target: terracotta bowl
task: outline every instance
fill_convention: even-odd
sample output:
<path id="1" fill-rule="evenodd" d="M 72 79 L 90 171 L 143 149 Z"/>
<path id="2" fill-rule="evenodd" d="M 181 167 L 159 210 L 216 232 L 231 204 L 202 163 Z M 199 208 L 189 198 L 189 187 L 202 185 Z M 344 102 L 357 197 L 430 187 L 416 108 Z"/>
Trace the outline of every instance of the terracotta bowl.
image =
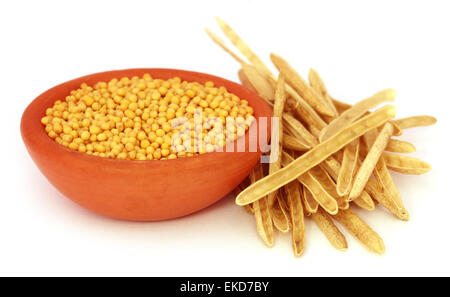
<path id="1" fill-rule="evenodd" d="M 44 176 L 64 195 L 80 205 L 96 213 L 113 218 L 137 221 L 149 221 L 169 219 L 191 214 L 216 202 L 229 193 L 247 176 L 252 168 L 259 160 L 261 153 L 259 146 L 256 152 L 250 152 L 249 147 L 250 141 L 267 140 L 270 133 L 270 126 L 258 132 L 258 136 L 250 137 L 248 133 L 229 146 L 245 141 L 245 152 L 216 152 L 171 160 L 153 160 L 143 161 L 108 159 L 72 151 L 60 145 L 48 137 L 40 120 L 47 108 L 52 106 L 56 100 L 65 98 L 73 89 L 77 89 L 83 82 L 92 85 L 99 81 L 107 81 L 113 78 L 140 76 L 147 72 L 154 78 L 168 79 L 177 76 L 184 80 L 201 82 L 212 81 L 218 86 L 224 86 L 231 92 L 248 101 L 254 109 L 254 114 L 259 124 L 259 117 L 271 117 L 271 111 L 267 104 L 255 93 L 238 84 L 222 78 L 202 73 L 169 69 L 128 69 L 93 74 L 75 79 L 53 87 L 36 98 L 24 111 L 21 122 L 21 132 L 23 140 L 30 155 Z"/>

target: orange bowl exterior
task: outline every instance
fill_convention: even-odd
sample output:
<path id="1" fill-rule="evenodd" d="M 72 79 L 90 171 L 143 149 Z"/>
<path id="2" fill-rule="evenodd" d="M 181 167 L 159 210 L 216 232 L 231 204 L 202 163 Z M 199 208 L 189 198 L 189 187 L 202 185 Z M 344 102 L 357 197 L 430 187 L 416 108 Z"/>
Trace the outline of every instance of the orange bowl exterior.
<path id="1" fill-rule="evenodd" d="M 24 111 L 21 122 L 21 134 L 28 152 L 44 176 L 64 195 L 80 205 L 92 211 L 112 218 L 137 221 L 151 221 L 175 218 L 196 212 L 216 202 L 233 190 L 249 173 L 254 165 L 258 162 L 261 155 L 259 147 L 257 152 L 249 152 L 249 133 L 236 141 L 245 141 L 246 152 L 217 152 L 171 160 L 154 160 L 142 161 L 109 159 L 72 151 L 60 145 L 48 137 L 40 120 L 47 108 L 52 106 L 55 101 L 64 99 L 73 89 L 77 89 L 83 82 L 92 85 L 99 81 L 108 81 L 113 78 L 140 76 L 147 72 L 154 78 L 167 79 L 177 76 L 184 80 L 201 82 L 212 81 L 218 86 L 225 86 L 227 90 L 248 101 L 254 109 L 254 115 L 259 122 L 259 117 L 271 117 L 271 111 L 268 105 L 255 93 L 238 84 L 222 78 L 202 73 L 170 69 L 128 69 L 91 74 L 61 84 L 48 90 L 35 99 Z M 268 139 L 270 132 L 270 119 L 267 130 L 260 131 L 258 139 Z"/>

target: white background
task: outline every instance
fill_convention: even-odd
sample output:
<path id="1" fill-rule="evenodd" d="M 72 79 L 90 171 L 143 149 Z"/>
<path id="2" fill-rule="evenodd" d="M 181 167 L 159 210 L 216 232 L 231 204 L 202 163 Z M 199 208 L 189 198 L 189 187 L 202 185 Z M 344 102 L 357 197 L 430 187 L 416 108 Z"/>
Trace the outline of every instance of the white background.
<path id="1" fill-rule="evenodd" d="M 1 136 L 0 275 L 185 275 L 282 276 L 349 275 L 449 275 L 449 220 L 450 198 L 447 190 L 449 109 L 450 23 L 448 1 L 270 1 L 240 1 L 2 1 L 0 5 L 0 28 Z M 213 16 L 221 16 L 269 63 L 268 54 L 272 51 L 282 55 L 305 76 L 310 66 L 320 71 L 333 97 L 352 103 L 384 88 L 397 88 L 398 115 L 432 114 L 439 119 L 434 127 L 411 129 L 401 138 L 415 143 L 418 153 L 412 154 L 431 163 L 434 170 L 423 176 L 394 176 L 411 216 L 410 223 L 400 222 L 383 210 L 358 212 L 384 239 L 387 248 L 385 256 L 373 255 L 348 234 L 349 249 L 346 253 L 333 250 L 317 227 L 308 220 L 306 253 L 300 258 L 293 257 L 289 235 L 277 235 L 274 248 L 266 248 L 257 235 L 253 218 L 234 204 L 233 199 L 229 197 L 201 212 L 184 218 L 162 222 L 138 223 L 111 220 L 86 211 L 58 193 L 40 173 L 26 152 L 19 133 L 20 116 L 27 105 L 40 93 L 57 84 L 83 75 L 106 70 L 139 67 L 165 67 L 202 71 L 237 81 L 238 65 L 208 39 L 203 30 L 206 26 L 219 33 Z"/>

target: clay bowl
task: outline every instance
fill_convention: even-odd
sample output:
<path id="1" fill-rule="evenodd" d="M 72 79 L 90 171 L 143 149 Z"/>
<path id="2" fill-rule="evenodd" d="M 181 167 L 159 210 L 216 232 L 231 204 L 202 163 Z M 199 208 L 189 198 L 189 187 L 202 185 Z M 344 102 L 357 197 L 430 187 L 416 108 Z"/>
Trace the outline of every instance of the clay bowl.
<path id="1" fill-rule="evenodd" d="M 270 125 L 258 133 L 258 137 L 249 137 L 249 133 L 229 145 L 241 144 L 245 140 L 245 152 L 217 152 L 171 160 L 153 160 L 143 161 L 108 159 L 72 151 L 58 144 L 47 136 L 40 120 L 46 109 L 59 99 L 63 99 L 74 89 L 78 88 L 82 82 L 92 85 L 99 81 L 107 81 L 113 78 L 140 76 L 147 72 L 154 78 L 166 79 L 177 76 L 184 80 L 201 82 L 212 81 L 218 86 L 224 86 L 231 92 L 248 101 L 254 109 L 254 114 L 259 124 L 259 117 L 271 117 L 271 111 L 267 104 L 255 93 L 238 84 L 222 78 L 202 73 L 170 69 L 129 69 L 92 74 L 63 83 L 48 90 L 36 98 L 24 111 L 21 122 L 21 132 L 23 140 L 30 155 L 42 173 L 62 194 L 78 204 L 96 213 L 112 218 L 137 221 L 151 221 L 175 218 L 196 212 L 218 201 L 232 191 L 249 173 L 262 155 L 258 145 L 257 151 L 249 150 L 249 143 L 268 138 L 270 134 Z"/>

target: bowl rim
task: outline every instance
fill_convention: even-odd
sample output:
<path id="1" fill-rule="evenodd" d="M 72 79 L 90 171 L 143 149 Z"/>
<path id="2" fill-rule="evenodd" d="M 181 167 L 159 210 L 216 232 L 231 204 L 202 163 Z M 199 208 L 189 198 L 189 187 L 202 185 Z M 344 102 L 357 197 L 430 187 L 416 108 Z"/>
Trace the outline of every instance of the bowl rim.
<path id="1" fill-rule="evenodd" d="M 85 81 L 82 80 L 94 79 L 98 76 L 116 74 L 121 77 L 139 75 L 143 74 L 118 74 L 124 72 L 140 72 L 144 71 L 155 72 L 176 72 L 175 76 L 179 76 L 183 80 L 190 80 L 182 78 L 183 74 L 188 75 L 193 75 L 199 77 L 207 78 L 215 83 L 219 82 L 218 86 L 223 86 L 220 82 L 229 84 L 250 96 L 255 98 L 261 102 L 265 107 L 265 114 L 259 116 L 254 115 L 255 119 L 251 125 L 259 124 L 260 116 L 265 116 L 269 118 L 267 129 L 267 140 L 269 140 L 271 135 L 271 127 L 270 118 L 272 115 L 269 105 L 255 92 L 236 82 L 211 74 L 201 72 L 171 68 L 126 68 L 124 69 L 110 70 L 88 74 L 60 83 L 48 89 L 39 95 L 27 106 L 22 115 L 20 128 L 23 140 L 25 138 L 24 131 L 34 124 L 31 120 L 32 110 L 36 109 L 43 99 L 48 97 L 52 91 L 56 90 L 70 84 L 80 81 L 79 85 Z M 193 156 L 173 159 L 159 160 L 137 160 L 110 158 L 91 155 L 70 149 L 58 143 L 49 137 L 45 130 L 43 125 L 39 122 L 39 129 L 31 127 L 36 134 L 31 136 L 37 140 L 43 141 L 46 146 L 64 154 L 68 154 L 86 161 L 114 164 L 127 164 L 135 166 L 144 166 L 160 164 L 173 164 L 181 162 L 185 163 L 190 161 L 215 159 L 219 155 L 231 153 L 249 153 L 247 150 L 243 152 L 227 151 L 228 146 L 236 147 L 241 141 L 245 141 L 246 146 L 249 142 L 249 133 L 250 129 L 246 131 L 245 135 L 238 138 L 233 142 L 229 142 L 224 148 L 223 152 L 213 152 L 202 154 L 197 154 Z M 256 153 L 262 153 L 258 144 Z M 63 100 L 64 98 L 52 100 L 52 104 L 57 100 Z M 259 129 L 257 129 L 257 136 L 259 142 Z M 158 78 L 157 75 L 149 74 L 154 78 Z M 96 81 L 104 81 L 102 78 Z M 240 99 L 243 96 L 239 95 Z"/>

